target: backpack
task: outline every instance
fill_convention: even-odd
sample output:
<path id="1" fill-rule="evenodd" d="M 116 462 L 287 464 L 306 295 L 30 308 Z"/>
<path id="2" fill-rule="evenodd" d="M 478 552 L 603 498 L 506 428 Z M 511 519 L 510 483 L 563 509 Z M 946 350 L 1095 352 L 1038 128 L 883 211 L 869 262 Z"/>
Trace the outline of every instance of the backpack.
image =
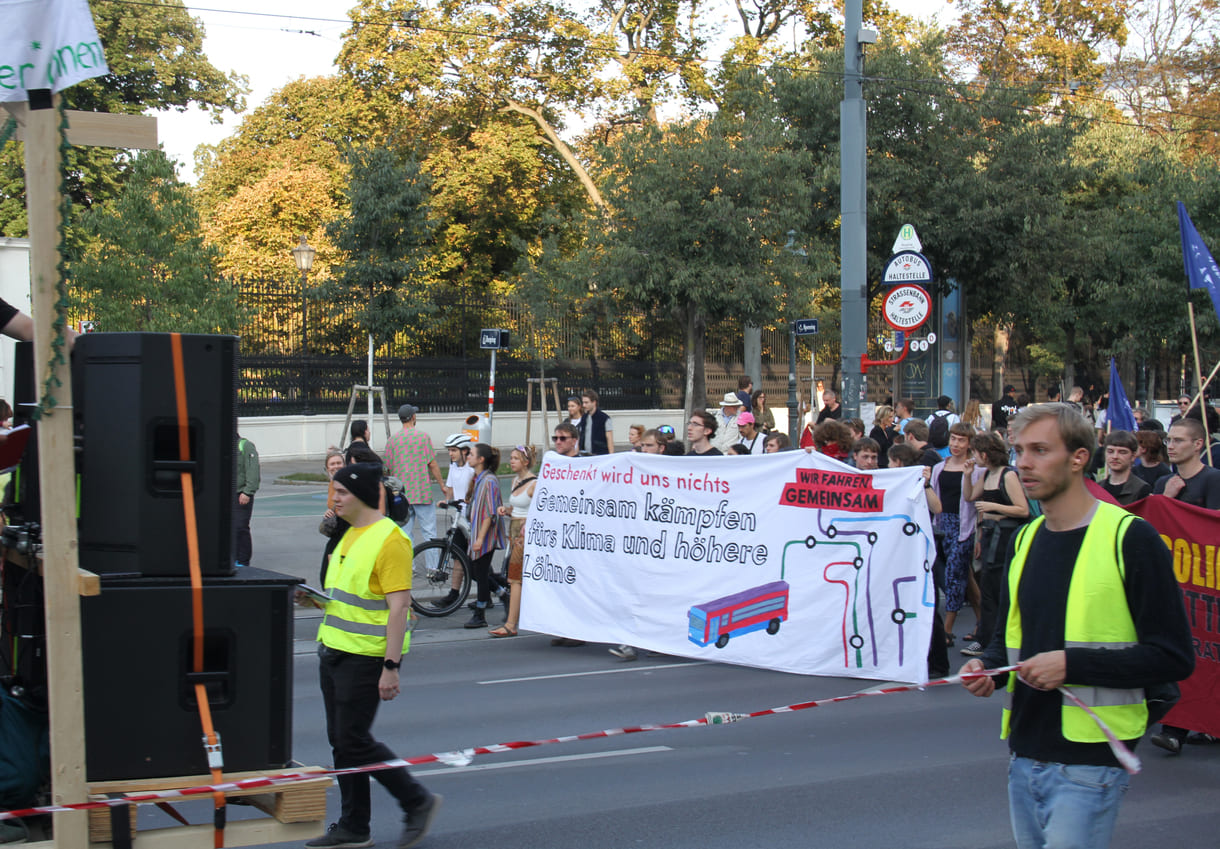
<path id="1" fill-rule="evenodd" d="M 948 419 L 950 414 L 945 410 L 934 412 L 932 420 L 929 426 L 929 442 L 935 449 L 942 449 L 948 446 L 949 442 L 949 430 L 950 426 Z"/>
<path id="2" fill-rule="evenodd" d="M 386 475 L 382 477 L 382 484 L 385 491 L 386 515 L 402 528 L 410 519 L 413 512 L 412 507 L 405 497 L 402 482 L 395 477 Z"/>

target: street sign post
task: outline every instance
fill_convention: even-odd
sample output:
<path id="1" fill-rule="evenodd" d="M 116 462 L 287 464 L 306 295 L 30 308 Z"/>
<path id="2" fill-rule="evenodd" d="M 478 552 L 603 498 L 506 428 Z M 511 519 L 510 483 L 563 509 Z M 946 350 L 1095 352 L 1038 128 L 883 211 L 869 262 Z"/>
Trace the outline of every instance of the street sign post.
<path id="1" fill-rule="evenodd" d="M 509 335 L 507 330 L 497 329 L 482 329 L 480 335 L 480 349 L 491 350 L 491 358 L 489 378 L 488 409 L 488 428 L 487 441 L 490 442 L 494 420 L 494 391 L 496 364 L 496 350 L 507 348 L 509 344 Z"/>

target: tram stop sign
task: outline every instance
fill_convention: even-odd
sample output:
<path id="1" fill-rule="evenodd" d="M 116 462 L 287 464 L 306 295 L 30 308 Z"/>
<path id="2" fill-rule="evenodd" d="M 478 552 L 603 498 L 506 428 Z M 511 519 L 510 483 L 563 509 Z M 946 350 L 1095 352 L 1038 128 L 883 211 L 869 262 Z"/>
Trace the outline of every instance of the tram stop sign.
<path id="1" fill-rule="evenodd" d="M 883 314 L 887 323 L 896 330 L 907 332 L 918 329 L 927 321 L 931 310 L 931 299 L 927 291 L 919 286 L 911 284 L 897 286 L 889 292 L 884 301 Z"/>

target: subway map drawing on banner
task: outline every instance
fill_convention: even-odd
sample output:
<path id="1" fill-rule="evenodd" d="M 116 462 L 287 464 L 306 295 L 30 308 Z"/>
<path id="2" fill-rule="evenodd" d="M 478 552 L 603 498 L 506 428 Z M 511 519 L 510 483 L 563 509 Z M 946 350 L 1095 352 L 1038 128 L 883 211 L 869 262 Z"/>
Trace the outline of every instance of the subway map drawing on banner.
<path id="1" fill-rule="evenodd" d="M 791 452 L 750 457 L 686 458 L 633 454 L 576 459 L 546 454 L 526 527 L 522 627 L 567 637 L 792 672 L 919 682 L 926 680 L 926 659 L 935 595 L 931 572 L 934 548 L 920 469 L 860 471 L 819 454 Z"/>

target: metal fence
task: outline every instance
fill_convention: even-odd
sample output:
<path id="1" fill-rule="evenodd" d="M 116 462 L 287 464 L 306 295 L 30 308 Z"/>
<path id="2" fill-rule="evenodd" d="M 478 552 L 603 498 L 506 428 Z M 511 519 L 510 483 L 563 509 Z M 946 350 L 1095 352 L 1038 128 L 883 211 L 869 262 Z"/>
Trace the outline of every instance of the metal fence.
<path id="1" fill-rule="evenodd" d="M 510 349 L 497 353 L 496 409 L 511 411 L 526 409 L 527 378 L 539 376 L 540 361 L 534 352 L 543 348 L 546 376 L 558 378 L 561 398 L 590 386 L 599 392 L 605 409 L 680 407 L 685 368 L 682 359 L 682 327 L 660 310 L 639 308 L 620 312 L 611 318 L 587 314 L 574 307 L 545 325 L 543 344 L 530 336 L 535 330 L 528 307 L 508 297 L 448 288 L 431 292 L 432 312 L 415 327 L 404 329 L 374 351 L 374 385 L 385 387 L 391 406 L 410 400 L 426 412 L 462 412 L 486 406 L 490 353 L 479 348 L 479 330 L 493 326 L 510 331 Z M 242 332 L 238 395 L 241 416 L 345 412 L 354 386 L 367 380 L 367 338 L 360 333 L 354 311 L 319 301 L 297 281 L 235 281 L 251 317 Z M 708 327 L 705 356 L 709 396 L 719 397 L 732 388 L 742 370 L 741 325 L 728 322 Z M 763 328 L 763 383 L 786 381 L 787 333 L 783 329 Z M 800 355 L 807 363 L 809 352 L 803 341 Z"/>

